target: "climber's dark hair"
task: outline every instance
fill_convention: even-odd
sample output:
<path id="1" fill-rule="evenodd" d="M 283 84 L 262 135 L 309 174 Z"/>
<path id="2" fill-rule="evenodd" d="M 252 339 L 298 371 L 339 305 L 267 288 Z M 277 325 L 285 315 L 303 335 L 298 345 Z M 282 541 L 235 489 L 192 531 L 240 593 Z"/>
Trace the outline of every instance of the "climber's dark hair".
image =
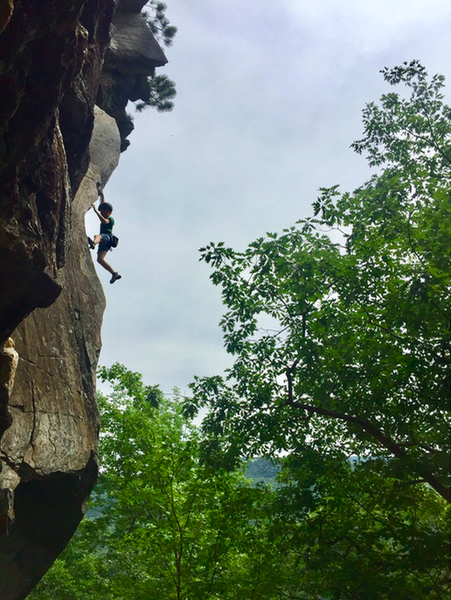
<path id="1" fill-rule="evenodd" d="M 113 208 L 111 204 L 107 202 L 104 202 L 99 205 L 99 210 L 108 210 L 113 211 Z"/>

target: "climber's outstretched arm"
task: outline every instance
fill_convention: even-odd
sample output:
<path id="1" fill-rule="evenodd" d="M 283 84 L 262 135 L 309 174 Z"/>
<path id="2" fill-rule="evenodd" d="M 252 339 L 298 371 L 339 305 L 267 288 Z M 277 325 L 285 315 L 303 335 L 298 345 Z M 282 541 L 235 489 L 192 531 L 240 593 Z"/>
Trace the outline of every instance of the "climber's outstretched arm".
<path id="1" fill-rule="evenodd" d="M 105 217 L 100 213 L 94 203 L 93 205 L 92 203 L 92 207 L 94 211 L 97 215 L 99 219 L 102 223 L 106 224 L 110 222 L 110 219 Z"/>

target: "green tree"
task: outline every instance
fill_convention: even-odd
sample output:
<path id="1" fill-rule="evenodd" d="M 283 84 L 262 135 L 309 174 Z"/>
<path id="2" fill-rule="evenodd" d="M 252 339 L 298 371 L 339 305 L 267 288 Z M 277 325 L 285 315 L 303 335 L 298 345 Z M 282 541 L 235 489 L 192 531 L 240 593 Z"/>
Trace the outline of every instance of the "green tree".
<path id="1" fill-rule="evenodd" d="M 146 7 L 150 8 L 152 12 L 150 13 L 146 11 L 142 13 L 150 30 L 155 37 L 167 46 L 171 46 L 173 44 L 173 40 L 177 32 L 177 27 L 171 25 L 165 13 L 168 6 L 164 3 L 156 0 L 150 0 L 146 5 Z"/>
<path id="2" fill-rule="evenodd" d="M 152 107 L 156 108 L 158 112 L 169 112 L 173 109 L 174 105 L 172 101 L 176 95 L 175 83 L 165 75 L 154 75 L 148 78 L 149 90 L 149 96 L 146 100 L 135 103 L 136 110 L 140 112 L 147 107 Z"/>
<path id="3" fill-rule="evenodd" d="M 154 75 L 147 78 L 147 88 L 142 100 L 135 104 L 136 110 L 140 112 L 148 107 L 156 108 L 158 112 L 167 112 L 172 111 L 174 104 L 172 100 L 176 97 L 176 87 L 174 82 L 166 75 Z M 155 38 L 166 46 L 172 46 L 178 28 L 172 25 L 166 15 L 167 6 L 165 3 L 155 0 L 151 0 L 145 5 L 151 12 L 145 11 L 142 14 L 148 27 Z"/>
<path id="4" fill-rule="evenodd" d="M 441 600 L 445 595 L 449 572 L 446 549 L 448 528 L 443 512 L 444 501 L 424 486 L 401 486 L 386 464 L 371 460 L 355 462 L 338 455 L 323 455 L 314 449 L 276 461 L 280 480 L 275 487 L 247 482 L 239 469 L 230 473 L 221 468 L 215 470 L 200 461 L 200 431 L 182 415 L 179 399 L 167 400 L 156 386 L 144 386 L 140 376 L 117 364 L 101 371 L 102 378 L 113 384 L 112 394 L 100 395 L 101 423 L 101 475 L 87 515 L 68 547 L 31 595 L 30 600 L 150 600 L 154 598 L 198 600 L 263 600 L 339 598 L 345 600 Z M 253 463 L 258 478 L 270 466 L 261 460 Z"/>
<path id="5" fill-rule="evenodd" d="M 112 393 L 99 395 L 102 428 L 100 439 L 101 471 L 90 509 L 69 546 L 30 597 L 34 600 L 120 600 L 124 598 L 154 600 L 262 599 L 269 599 L 280 584 L 277 574 L 285 560 L 270 543 L 265 533 L 271 523 L 270 505 L 273 497 L 271 489 L 264 486 L 250 486 L 240 469 L 231 472 L 221 469 L 213 470 L 199 460 L 199 431 L 183 414 L 180 398 L 166 399 L 157 386 L 144 386 L 140 375 L 116 363 L 110 369 L 100 368 L 100 378 L 112 384 Z"/>
<path id="6" fill-rule="evenodd" d="M 402 484 L 391 474 L 388 465 L 377 460 L 351 461 L 343 456 L 326 456 L 310 448 L 300 456 L 293 455 L 285 460 L 282 479 L 272 511 L 279 516 L 280 527 L 288 533 L 290 575 L 286 582 L 286 592 L 297 598 L 322 600 L 331 598 L 345 600 L 438 600 L 448 596 L 450 591 L 449 542 L 449 511 L 445 501 L 428 487 Z"/>
<path id="7" fill-rule="evenodd" d="M 270 233 L 252 243 L 243 253 L 213 242 L 201 250 L 203 259 L 213 267 L 212 282 L 221 286 L 226 312 L 221 322 L 227 351 L 236 357 L 226 377 L 197 378 L 192 387 L 194 396 L 185 409 L 194 413 L 201 405 L 210 408 L 203 426 L 209 437 L 206 449 L 221 448 L 223 459 L 234 461 L 241 451 L 249 455 L 283 452 L 300 455 L 309 448 L 327 454 L 379 458 L 391 475 L 404 484 L 428 485 L 449 502 L 449 463 L 451 202 L 451 109 L 443 103 L 444 77 L 435 75 L 430 81 L 423 66 L 414 61 L 382 72 L 389 85 L 406 84 L 410 97 L 388 92 L 378 105 L 370 103 L 363 112 L 364 137 L 352 145 L 357 152 L 368 154 L 369 164 L 378 168 L 370 180 L 352 193 L 340 193 L 337 186 L 323 190 L 313 206 L 314 215 L 280 234 Z"/>

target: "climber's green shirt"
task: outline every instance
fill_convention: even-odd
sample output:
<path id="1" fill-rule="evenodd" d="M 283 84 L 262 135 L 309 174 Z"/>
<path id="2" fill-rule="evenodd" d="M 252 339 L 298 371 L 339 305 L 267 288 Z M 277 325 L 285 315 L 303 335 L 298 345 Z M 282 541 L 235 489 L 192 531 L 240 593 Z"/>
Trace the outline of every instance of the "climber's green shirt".
<path id="1" fill-rule="evenodd" d="M 101 222 L 100 229 L 100 234 L 112 234 L 112 232 L 114 224 L 114 220 L 110 215 L 109 219 L 109 223 L 105 223 Z"/>

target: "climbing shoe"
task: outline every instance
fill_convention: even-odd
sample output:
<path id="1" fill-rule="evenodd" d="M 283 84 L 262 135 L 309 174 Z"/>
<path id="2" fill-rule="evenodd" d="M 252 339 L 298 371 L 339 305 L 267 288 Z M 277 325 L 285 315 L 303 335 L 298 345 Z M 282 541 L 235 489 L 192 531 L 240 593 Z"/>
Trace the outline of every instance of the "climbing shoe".
<path id="1" fill-rule="evenodd" d="M 121 279 L 121 275 L 117 272 L 115 272 L 112 276 L 110 280 L 110 284 L 112 284 L 116 281 L 120 279 Z"/>
<path id="2" fill-rule="evenodd" d="M 90 249 L 94 249 L 95 247 L 95 245 L 93 241 L 89 236 L 88 238 L 87 237 L 88 241 L 88 242 Z"/>

